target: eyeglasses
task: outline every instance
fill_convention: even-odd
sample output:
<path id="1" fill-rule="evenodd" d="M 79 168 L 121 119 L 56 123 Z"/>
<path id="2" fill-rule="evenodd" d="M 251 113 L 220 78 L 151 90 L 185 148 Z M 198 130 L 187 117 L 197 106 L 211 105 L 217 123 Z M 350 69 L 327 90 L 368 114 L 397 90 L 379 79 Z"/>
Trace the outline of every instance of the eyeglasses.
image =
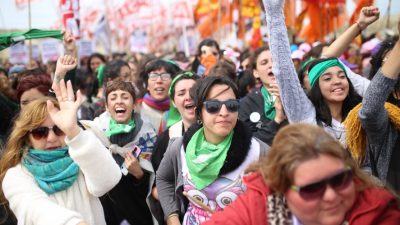
<path id="1" fill-rule="evenodd" d="M 169 73 L 163 73 L 159 74 L 155 73 L 149 73 L 149 80 L 150 80 L 154 81 L 158 79 L 158 77 L 162 78 L 160 79 L 164 81 L 172 79 L 171 78 L 171 74 Z"/>
<path id="2" fill-rule="evenodd" d="M 224 101 L 215 100 L 211 100 L 203 102 L 205 108 L 208 113 L 213 114 L 218 113 L 223 105 L 225 105 L 228 111 L 233 112 L 237 112 L 239 109 L 240 105 L 239 100 L 235 99 L 232 99 Z"/>
<path id="3" fill-rule="evenodd" d="M 339 191 L 344 189 L 348 187 L 351 182 L 353 177 L 353 172 L 352 174 L 351 168 L 348 167 L 343 171 L 337 174 L 325 179 L 311 184 L 306 185 L 299 187 L 301 186 L 292 185 L 290 188 L 295 191 L 298 192 L 301 197 L 305 200 L 312 200 L 317 199 L 322 197 L 328 185 L 336 191 Z"/>
<path id="4" fill-rule="evenodd" d="M 49 133 L 50 130 L 54 130 L 53 131 L 56 136 L 63 136 L 64 134 L 64 133 L 61 129 L 56 126 L 52 126 L 54 127 L 39 127 L 32 130 L 30 132 L 32 135 L 34 139 L 39 140 L 48 137 Z"/>

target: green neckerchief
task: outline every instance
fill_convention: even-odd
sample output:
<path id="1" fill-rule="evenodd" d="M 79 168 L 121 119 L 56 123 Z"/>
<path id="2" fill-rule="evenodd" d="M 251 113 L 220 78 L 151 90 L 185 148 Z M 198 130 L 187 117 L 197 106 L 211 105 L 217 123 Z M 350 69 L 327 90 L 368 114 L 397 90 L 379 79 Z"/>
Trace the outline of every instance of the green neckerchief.
<path id="1" fill-rule="evenodd" d="M 59 149 L 49 150 L 43 150 L 29 149 L 23 158 L 22 163 L 33 176 L 39 187 L 48 194 L 52 194 L 66 189 L 70 187 L 76 180 L 78 176 L 79 170 L 78 166 L 70 157 L 68 153 L 68 147 L 64 147 Z"/>
<path id="2" fill-rule="evenodd" d="M 167 127 L 169 127 L 178 122 L 183 119 L 181 117 L 181 116 L 175 105 L 173 101 L 172 90 L 174 90 L 176 84 L 183 76 L 187 76 L 191 77 L 195 75 L 193 73 L 189 71 L 186 71 L 182 73 L 175 76 L 173 80 L 171 81 L 168 93 L 169 96 L 171 101 L 170 106 L 169 113 L 168 111 Z"/>
<path id="3" fill-rule="evenodd" d="M 112 118 L 111 117 L 109 123 L 109 127 L 105 132 L 107 137 L 111 137 L 111 136 L 122 133 L 128 133 L 134 129 L 135 127 L 135 121 L 133 117 L 132 117 L 128 124 L 123 124 L 117 123 L 117 121 Z"/>
<path id="4" fill-rule="evenodd" d="M 273 97 L 267 90 L 263 85 L 261 88 L 261 91 L 264 102 L 264 109 L 265 115 L 268 119 L 273 120 L 275 119 L 276 111 L 274 105 L 275 101 L 274 103 Z"/>
<path id="5" fill-rule="evenodd" d="M 63 32 L 59 30 L 47 30 L 31 29 L 31 30 L 24 32 L 14 32 L 4 33 L 0 34 L 0 51 L 12 45 L 24 40 L 33 39 L 45 38 L 50 37 L 60 39 L 64 38 L 63 37 Z"/>
<path id="6" fill-rule="evenodd" d="M 216 180 L 225 160 L 232 141 L 233 131 L 228 134 L 226 138 L 220 143 L 216 145 L 209 143 L 205 140 L 204 132 L 204 128 L 202 127 L 193 135 L 188 144 L 186 150 L 186 162 L 192 179 L 194 184 L 197 189 L 201 190 L 209 185 Z"/>
<path id="7" fill-rule="evenodd" d="M 332 59 L 324 61 L 321 62 L 316 65 L 310 70 L 308 75 L 309 77 L 310 86 L 313 87 L 318 79 L 327 69 L 331 67 L 336 66 L 340 67 L 345 73 L 346 77 L 347 75 L 346 71 L 344 67 L 341 63 L 340 63 L 338 59 L 334 58 L 336 59 Z"/>

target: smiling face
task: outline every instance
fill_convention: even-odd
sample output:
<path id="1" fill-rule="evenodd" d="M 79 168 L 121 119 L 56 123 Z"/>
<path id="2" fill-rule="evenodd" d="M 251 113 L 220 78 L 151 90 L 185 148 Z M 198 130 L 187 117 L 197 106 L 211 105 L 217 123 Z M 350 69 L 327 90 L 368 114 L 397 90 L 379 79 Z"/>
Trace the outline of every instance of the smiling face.
<path id="1" fill-rule="evenodd" d="M 201 112 L 201 119 L 203 123 L 205 137 L 208 142 L 215 144 L 217 144 L 224 140 L 225 137 L 232 131 L 236 124 L 238 119 L 238 112 L 230 112 L 226 107 L 226 105 L 222 105 L 221 109 L 216 113 L 211 114 L 207 112 L 204 106 L 202 107 Z M 206 97 L 205 101 L 212 100 L 217 100 L 222 101 L 231 100 L 236 98 L 234 91 L 228 85 L 222 84 L 218 84 L 211 87 Z"/>
<path id="2" fill-rule="evenodd" d="M 344 71 L 338 66 L 334 66 L 329 68 L 320 76 L 318 80 L 321 93 L 324 99 L 328 103 L 342 103 L 347 96 L 349 92 L 349 83 L 346 76 Z"/>
<path id="3" fill-rule="evenodd" d="M 328 185 L 321 198 L 305 200 L 296 191 L 289 189 L 285 194 L 290 210 L 303 224 L 336 225 L 340 225 L 344 220 L 346 214 L 352 207 L 356 198 L 356 191 L 354 182 L 352 181 L 349 185 L 341 189 L 334 189 Z M 343 171 L 346 167 L 340 159 L 327 155 L 322 154 L 317 158 L 308 160 L 302 163 L 294 170 L 293 183 L 294 185 L 301 186 L 307 185 L 319 181 Z"/>
<path id="4" fill-rule="evenodd" d="M 130 121 L 134 107 L 134 101 L 132 96 L 129 92 L 121 90 L 116 90 L 111 92 L 107 95 L 107 99 L 106 106 L 107 110 L 110 114 L 113 119 L 117 121 L 117 123 L 127 123 Z"/>
<path id="5" fill-rule="evenodd" d="M 257 58 L 256 61 L 256 69 L 253 70 L 253 75 L 254 73 L 255 78 L 260 78 L 261 82 L 266 88 L 270 87 L 268 85 L 274 82 L 275 82 L 275 77 L 273 73 L 272 72 L 272 56 L 270 50 L 266 50 L 262 52 L 261 52 Z"/>
<path id="6" fill-rule="evenodd" d="M 195 116 L 194 104 L 192 99 L 189 94 L 190 90 L 192 87 L 196 82 L 195 80 L 191 79 L 183 79 L 178 81 L 175 85 L 174 102 L 177 109 L 181 115 L 184 122 L 190 124 L 194 123 L 196 119 Z"/>
<path id="7" fill-rule="evenodd" d="M 35 139 L 31 133 L 29 133 L 29 143 L 33 149 L 44 150 L 51 150 L 63 147 L 65 146 L 64 138 L 65 140 L 65 135 L 63 135 L 57 136 L 54 132 L 53 130 L 49 130 L 48 136 L 39 139 Z M 49 115 L 45 120 L 39 127 L 44 127 L 53 128 L 55 125 L 53 121 L 51 119 Z"/>
<path id="8" fill-rule="evenodd" d="M 163 79 L 159 76 L 154 80 L 149 78 L 148 81 L 147 89 L 151 97 L 158 101 L 162 101 L 168 98 L 168 90 L 171 83 L 171 78 L 167 79 Z M 159 69 L 154 71 L 152 71 L 149 73 L 162 74 L 167 73 L 164 68 Z"/>

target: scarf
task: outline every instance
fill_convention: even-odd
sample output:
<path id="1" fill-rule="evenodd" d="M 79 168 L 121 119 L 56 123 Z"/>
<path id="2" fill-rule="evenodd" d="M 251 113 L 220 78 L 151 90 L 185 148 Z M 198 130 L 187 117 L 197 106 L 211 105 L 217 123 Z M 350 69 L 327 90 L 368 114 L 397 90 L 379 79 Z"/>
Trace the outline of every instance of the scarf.
<path id="1" fill-rule="evenodd" d="M 261 91 L 264 102 L 264 109 L 265 115 L 268 119 L 273 120 L 274 120 L 276 113 L 276 111 L 274 106 L 275 100 L 274 102 L 273 97 L 267 90 L 263 85 L 261 88 Z"/>
<path id="2" fill-rule="evenodd" d="M 65 190 L 71 186 L 76 180 L 78 176 L 79 170 L 78 166 L 70 157 L 68 151 L 68 147 L 64 147 L 53 150 L 43 150 L 29 149 L 23 158 L 22 163 L 27 169 L 34 177 L 36 181 L 40 188 L 48 194 L 52 194 L 61 191 Z"/>
<path id="3" fill-rule="evenodd" d="M 123 124 L 117 123 L 117 121 L 110 117 L 109 126 L 105 133 L 106 133 L 106 136 L 110 138 L 112 136 L 118 134 L 124 133 L 128 133 L 132 131 L 135 127 L 136 126 L 135 121 L 132 116 L 132 118 L 129 120 L 128 124 Z"/>
<path id="4" fill-rule="evenodd" d="M 197 189 L 201 190 L 209 185 L 216 180 L 221 169 L 224 163 L 229 149 L 232 141 L 233 132 L 227 135 L 223 141 L 217 145 L 209 143 L 205 140 L 204 132 L 204 128 L 202 127 L 193 135 L 187 146 L 186 153 L 186 162 L 191 176 L 194 184 Z"/>
<path id="5" fill-rule="evenodd" d="M 346 71 L 344 67 L 339 61 L 338 59 L 332 59 L 324 61 L 323 61 L 317 64 L 310 70 L 308 75 L 309 77 L 310 86 L 313 87 L 318 79 L 327 69 L 331 67 L 336 66 L 340 67 L 345 73 L 347 77 L 347 75 Z"/>
<path id="6" fill-rule="evenodd" d="M 163 111 L 163 112 L 168 110 L 170 106 L 170 102 L 169 98 L 166 99 L 162 101 L 158 101 L 153 98 L 152 98 L 147 92 L 143 98 L 143 102 L 144 102 L 152 108 L 157 109 L 155 110 Z"/>
<path id="7" fill-rule="evenodd" d="M 364 129 L 362 128 L 360 119 L 359 118 L 359 111 L 361 108 L 362 104 L 360 103 L 351 110 L 348 114 L 345 121 L 343 123 L 345 127 L 346 133 L 346 142 L 349 150 L 353 158 L 358 164 L 360 167 L 362 164 L 365 156 L 366 144 L 366 134 Z M 389 103 L 385 103 L 384 106 L 387 112 L 390 121 L 396 128 L 400 130 L 400 109 L 396 106 Z"/>

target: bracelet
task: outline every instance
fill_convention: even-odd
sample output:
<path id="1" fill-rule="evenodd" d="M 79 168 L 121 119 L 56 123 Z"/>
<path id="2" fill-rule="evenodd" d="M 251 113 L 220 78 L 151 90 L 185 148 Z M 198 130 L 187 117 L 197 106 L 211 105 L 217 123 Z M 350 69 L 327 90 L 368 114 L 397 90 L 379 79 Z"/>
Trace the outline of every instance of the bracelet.
<path id="1" fill-rule="evenodd" d="M 355 22 L 355 23 L 359 30 L 359 33 L 357 34 L 361 34 L 364 29 L 363 29 L 358 21 Z"/>
<path id="2" fill-rule="evenodd" d="M 168 219 L 175 216 L 178 217 L 178 214 L 177 213 L 173 213 L 169 215 L 168 215 L 167 219 Z"/>

